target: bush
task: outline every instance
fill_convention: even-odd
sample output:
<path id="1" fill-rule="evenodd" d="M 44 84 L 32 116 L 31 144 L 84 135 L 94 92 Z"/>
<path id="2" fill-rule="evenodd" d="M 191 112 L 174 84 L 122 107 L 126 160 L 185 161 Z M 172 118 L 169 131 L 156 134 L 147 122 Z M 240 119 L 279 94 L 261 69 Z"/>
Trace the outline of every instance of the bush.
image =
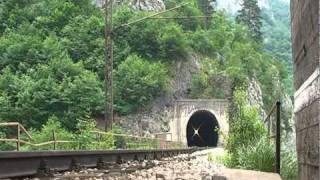
<path id="1" fill-rule="evenodd" d="M 232 113 L 233 113 L 233 117 L 229 121 L 230 127 L 230 131 L 228 140 L 227 144 L 227 148 L 231 154 L 233 153 L 237 153 L 237 149 L 243 148 L 241 147 L 246 146 L 259 141 L 266 133 L 264 126 L 255 107 L 252 107 L 247 104 L 247 94 L 245 90 L 238 89 L 234 92 L 233 99 L 235 108 Z"/>
<path id="2" fill-rule="evenodd" d="M 256 143 L 251 144 L 248 146 L 243 146 L 237 150 L 238 160 L 237 158 L 238 164 L 236 165 L 240 168 L 242 168 L 252 170 L 256 170 L 266 172 L 273 172 L 274 170 L 275 156 L 275 145 L 271 144 L 269 139 L 265 137 L 263 137 Z"/>
<path id="3" fill-rule="evenodd" d="M 228 167 L 255 170 L 266 172 L 273 172 L 275 163 L 275 145 L 266 137 L 262 137 L 257 143 L 251 144 L 247 146 L 243 146 L 236 151 L 236 153 L 229 154 L 218 160 L 218 162 L 222 162 Z M 294 180 L 298 179 L 298 169 L 297 156 L 295 148 L 295 144 L 289 146 L 286 139 L 281 146 L 281 171 L 280 173 L 283 180 Z"/>
<path id="4" fill-rule="evenodd" d="M 95 134 L 97 133 L 91 132 L 97 130 L 95 121 L 90 119 L 83 119 L 78 121 L 80 122 L 77 124 L 78 134 L 77 139 L 79 142 L 79 149 L 84 150 L 96 150 L 109 149 L 113 149 L 114 147 L 114 142 L 113 137 L 111 133 L 101 135 Z"/>
<path id="5" fill-rule="evenodd" d="M 115 35 L 115 65 L 117 66 L 130 54 L 134 53 L 144 58 L 149 59 L 158 60 L 156 59 L 167 60 L 174 60 L 178 58 L 185 57 L 189 48 L 188 41 L 182 26 L 172 20 L 164 21 L 156 21 L 148 20 L 133 24 L 128 27 L 123 27 L 116 30 Z M 116 25 L 118 26 L 125 23 L 150 15 L 150 12 L 134 11 L 130 8 L 125 6 L 117 9 L 114 17 Z"/>
<path id="6" fill-rule="evenodd" d="M 169 60 L 182 58 L 187 56 L 188 44 L 184 33 L 183 32 L 181 27 L 172 23 L 164 27 L 162 31 L 161 35 L 159 38 L 161 45 L 161 50 L 164 54 L 164 58 L 169 59 Z"/>
<path id="7" fill-rule="evenodd" d="M 114 145 L 116 149 L 124 149 L 127 147 L 127 143 L 129 142 L 127 142 L 125 137 L 121 136 L 114 136 Z M 119 134 L 125 134 L 125 133 L 124 129 L 117 125 L 113 125 L 112 129 L 112 133 Z"/>
<path id="8" fill-rule="evenodd" d="M 74 130 L 77 119 L 93 114 L 100 113 L 102 110 L 103 100 L 104 94 L 102 90 L 102 83 L 100 82 L 95 74 L 84 69 L 81 63 L 74 63 L 68 58 L 61 59 L 55 59 L 51 61 L 46 65 L 38 65 L 36 69 L 30 69 L 27 74 L 20 76 L 7 69 L 3 73 L 0 77 L 0 104 L 5 105 L 0 111 L 0 119 L 10 120 L 12 119 L 21 123 L 28 128 L 29 126 L 39 130 L 43 124 L 45 124 L 50 116 L 57 116 L 63 127 L 65 127 L 70 130 Z"/>
<path id="9" fill-rule="evenodd" d="M 96 72 L 102 77 L 104 69 L 104 35 L 103 31 L 104 27 L 104 22 L 102 17 L 94 16 L 89 17 L 80 15 L 70 21 L 70 23 L 64 27 L 61 31 L 63 37 L 61 41 L 70 56 L 74 62 L 78 62 L 82 60 L 86 69 Z"/>
<path id="10" fill-rule="evenodd" d="M 263 171 L 266 172 L 273 172 L 275 163 L 275 147 L 266 136 L 266 131 L 260 119 L 255 108 L 247 105 L 247 99 L 246 92 L 238 88 L 234 93 L 234 101 L 232 115 L 230 122 L 230 129 L 229 136 L 227 140 L 227 147 L 229 154 L 224 160 L 224 164 L 229 167 Z M 289 141 L 284 139 L 281 154 L 281 175 L 283 179 L 293 180 L 297 178 L 297 159 L 295 149 L 295 142 L 287 143 Z M 288 138 L 292 140 L 292 137 Z"/>
<path id="11" fill-rule="evenodd" d="M 43 125 L 40 131 L 32 130 L 31 129 L 31 134 L 33 139 L 32 142 L 37 144 L 46 142 L 51 141 L 53 141 L 53 131 L 55 134 L 56 140 L 73 141 L 75 137 L 73 133 L 69 132 L 65 129 L 62 126 L 57 117 L 53 116 L 49 118 L 49 119 L 45 125 Z M 47 144 L 49 145 L 39 146 L 34 146 L 28 145 L 22 146 L 22 150 L 52 150 L 54 149 L 53 144 Z M 77 148 L 77 143 L 58 143 L 56 147 L 57 150 L 73 150 Z"/>
<path id="12" fill-rule="evenodd" d="M 215 78 L 226 77 L 222 71 L 220 70 L 221 66 L 218 61 L 219 60 L 206 58 L 201 61 L 201 69 L 200 73 L 196 74 L 195 73 L 192 77 L 190 94 L 191 98 L 202 98 L 206 99 L 215 98 L 221 98 L 219 99 L 225 98 L 225 92 L 223 88 L 223 83 L 226 83 L 221 81 L 220 82 L 215 80 Z"/>
<path id="13" fill-rule="evenodd" d="M 283 141 L 281 148 L 281 177 L 285 180 L 297 180 L 298 178 L 298 164 L 296 148 L 296 143 L 293 136 L 296 134 L 292 133 Z"/>
<path id="14" fill-rule="evenodd" d="M 254 150 L 260 150 L 265 147 L 252 147 L 257 144 L 264 146 L 262 138 L 265 137 L 266 131 L 263 125 L 256 108 L 252 107 L 247 104 L 247 95 L 246 91 L 240 89 L 236 89 L 233 94 L 233 102 L 231 110 L 232 115 L 229 120 L 229 124 L 230 128 L 229 132 L 229 136 L 227 139 L 227 150 L 230 155 L 226 163 L 230 167 L 234 167 L 255 168 L 265 168 L 262 166 L 260 166 L 261 161 L 266 161 L 267 163 L 269 159 L 264 159 L 259 157 L 253 157 L 258 154 L 254 154 Z M 246 156 L 251 159 L 246 160 L 241 156 Z M 262 153 L 270 153 L 268 150 L 267 151 Z M 256 160 L 259 162 L 252 162 Z M 249 154 L 243 154 L 247 152 Z M 259 158 L 255 160 L 254 158 Z M 266 163 L 266 167 L 268 166 Z M 258 148 L 260 149 L 253 149 Z M 269 149 L 262 149 L 267 150 Z"/>
<path id="15" fill-rule="evenodd" d="M 22 28 L 26 28 L 26 32 L 30 29 L 35 32 L 29 34 L 25 34 L 14 32 L 10 32 L 0 37 L 0 70 L 5 68 L 9 68 L 14 71 L 19 73 L 24 72 L 31 68 L 35 68 L 39 64 L 44 64 L 48 63 L 50 59 L 55 58 L 59 58 L 64 52 L 63 48 L 57 37 L 53 36 L 49 36 L 45 38 L 41 37 L 41 32 L 33 27 L 32 28 L 23 26 Z"/>
<path id="16" fill-rule="evenodd" d="M 16 143 L 14 142 L 0 142 L 0 151 L 11 151 L 16 149 Z M 6 136 L 6 132 L 8 131 L 8 128 L 1 127 L 0 136 L 0 138 L 9 138 Z"/>
<path id="17" fill-rule="evenodd" d="M 183 3 L 188 3 L 188 4 L 179 8 L 174 11 L 168 12 L 166 15 L 170 17 L 193 16 L 199 16 L 204 15 L 198 7 L 198 3 L 196 1 L 192 0 L 165 0 L 164 2 L 167 9 L 173 8 Z M 203 26 L 203 20 L 199 18 L 194 18 L 189 20 L 181 19 L 175 19 L 174 22 L 178 24 L 186 31 L 195 31 L 196 29 L 201 27 L 202 24 Z"/>
<path id="18" fill-rule="evenodd" d="M 137 108 L 146 106 L 150 101 L 165 91 L 168 79 L 168 74 L 166 66 L 161 63 L 151 63 L 143 59 L 136 55 L 132 55 L 119 65 L 118 69 L 115 73 L 115 98 L 116 110 L 122 114 L 126 114 L 137 110 Z"/>
<path id="19" fill-rule="evenodd" d="M 216 50 L 210 38 L 210 36 L 208 33 L 208 31 L 202 30 L 198 30 L 189 34 L 190 38 L 190 42 L 189 40 L 190 45 L 195 52 L 209 56 L 213 56 L 216 52 Z"/>

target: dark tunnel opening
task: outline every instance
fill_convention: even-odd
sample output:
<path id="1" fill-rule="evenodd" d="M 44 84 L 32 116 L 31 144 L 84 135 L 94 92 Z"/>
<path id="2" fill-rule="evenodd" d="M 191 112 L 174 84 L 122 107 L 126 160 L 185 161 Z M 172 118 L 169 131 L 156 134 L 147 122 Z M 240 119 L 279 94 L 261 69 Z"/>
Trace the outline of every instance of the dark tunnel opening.
<path id="1" fill-rule="evenodd" d="M 216 147 L 218 142 L 218 135 L 217 128 L 219 128 L 218 122 L 215 116 L 211 113 L 207 111 L 196 111 L 191 117 L 188 122 L 187 127 L 187 142 L 189 147 L 193 146 L 202 147 Z"/>

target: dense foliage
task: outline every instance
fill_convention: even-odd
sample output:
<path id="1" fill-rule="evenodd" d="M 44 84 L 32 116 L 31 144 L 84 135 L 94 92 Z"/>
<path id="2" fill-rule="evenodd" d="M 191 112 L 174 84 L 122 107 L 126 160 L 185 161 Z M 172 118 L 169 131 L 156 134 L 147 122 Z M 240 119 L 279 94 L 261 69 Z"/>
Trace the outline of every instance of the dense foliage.
<path id="1" fill-rule="evenodd" d="M 247 28 L 228 19 L 228 17 L 223 13 L 217 12 L 213 14 L 213 20 L 209 30 L 198 30 L 194 33 L 190 34 L 190 39 L 193 41 L 192 46 L 197 53 L 206 54 L 205 58 L 202 58 L 201 65 L 201 73 L 194 75 L 193 81 L 193 85 L 191 89 L 191 97 L 213 97 L 218 98 L 224 96 L 219 89 L 220 86 L 212 78 L 221 77 L 228 77 L 233 88 L 237 87 L 246 88 L 251 78 L 257 79 L 260 83 L 263 93 L 263 99 L 266 110 L 273 104 L 276 99 L 286 93 L 286 88 L 283 84 L 288 77 L 288 73 L 283 62 L 277 60 L 271 55 L 260 48 L 260 43 L 251 38 Z"/>
<path id="2" fill-rule="evenodd" d="M 208 82 L 208 77 L 214 77 L 226 75 L 232 79 L 233 93 L 229 116 L 230 130 L 227 139 L 227 146 L 228 154 L 224 161 L 225 164 L 232 167 L 265 171 L 273 171 L 275 158 L 274 153 L 275 146 L 269 141 L 259 115 L 255 107 L 249 106 L 247 102 L 247 86 L 251 78 L 257 79 L 262 89 L 264 108 L 266 111 L 270 108 L 276 99 L 282 99 L 287 98 L 287 94 L 292 94 L 292 76 L 288 76 L 291 71 L 291 62 L 290 39 L 288 12 L 288 4 L 281 2 L 279 6 L 276 0 L 272 1 L 270 9 L 264 9 L 261 13 L 256 0 L 248 0 L 243 3 L 236 20 L 247 28 L 247 30 L 242 27 L 224 20 L 224 25 L 218 24 L 223 27 L 228 26 L 234 28 L 221 30 L 220 35 L 224 32 L 236 32 L 235 38 L 230 40 L 227 47 L 217 51 L 222 58 L 218 56 L 215 57 L 216 63 L 211 63 L 211 66 L 205 63 L 201 74 L 196 75 L 194 87 L 201 87 L 198 89 L 205 89 L 210 91 L 212 83 L 206 87 Z M 285 179 L 295 179 L 297 176 L 297 165 L 296 152 L 294 146 L 289 146 L 283 143 L 281 175 Z M 292 138 L 290 133 L 292 128 L 290 121 L 292 112 L 287 112 L 282 108 L 283 131 L 285 135 L 282 137 L 285 142 Z M 281 17 L 279 20 L 275 20 L 274 15 Z M 222 37 L 223 41 L 229 38 Z M 205 45 L 203 49 L 211 46 Z M 220 46 L 214 45 L 215 49 Z M 262 33 L 265 38 L 266 39 L 262 39 Z M 277 40 L 277 44 L 272 42 Z M 208 73 L 208 68 L 212 71 Z M 229 48 L 233 51 L 228 52 Z"/>
<path id="3" fill-rule="evenodd" d="M 104 39 L 103 35 L 104 21 L 102 12 L 88 0 L 76 1 L 59 1 L 37 0 L 19 1 L 12 0 L 1 3 L 0 52 L 0 103 L 2 107 L 0 111 L 0 119 L 4 121 L 13 120 L 21 122 L 26 126 L 38 129 L 51 117 L 56 116 L 62 127 L 73 130 L 78 129 L 75 125 L 79 120 L 102 115 L 104 103 L 103 83 L 104 63 Z M 233 82 L 240 84 L 246 81 L 248 76 L 255 76 L 262 80 L 264 85 L 269 83 L 274 79 L 267 79 L 264 67 L 275 67 L 275 71 L 281 70 L 281 66 L 269 56 L 258 49 L 256 43 L 250 39 L 250 34 L 244 27 L 229 20 L 224 13 L 214 12 L 212 8 L 207 11 L 202 7 L 213 3 L 208 1 L 194 1 L 188 0 L 189 4 L 175 11 L 169 12 L 162 16 L 195 16 L 213 14 L 213 19 L 195 19 L 190 20 L 170 19 L 165 21 L 157 20 L 149 20 L 115 29 L 115 38 L 115 110 L 121 114 L 127 114 L 145 107 L 152 100 L 169 89 L 170 73 L 170 67 L 176 61 L 183 60 L 191 53 L 199 54 L 203 59 L 203 72 L 194 76 L 190 97 L 224 97 L 224 93 L 218 84 L 214 85 L 213 77 L 219 75 L 230 76 Z M 133 10 L 129 6 L 124 5 L 116 8 L 114 16 L 115 27 L 127 22 L 143 17 L 151 13 Z M 167 8 L 173 7 L 182 2 L 165 1 Z M 272 92 L 272 87 L 265 91 Z M 208 64 L 211 69 L 206 68 Z"/>
<path id="4" fill-rule="evenodd" d="M 259 117 L 256 107 L 249 106 L 246 101 L 246 92 L 238 88 L 233 94 L 234 104 L 234 112 L 238 112 L 230 119 L 230 130 L 227 140 L 227 145 L 228 155 L 222 158 L 222 162 L 229 167 L 234 168 L 257 170 L 265 172 L 273 172 L 275 163 L 275 144 L 268 136 L 260 118 Z M 282 136 L 281 153 L 281 175 L 284 180 L 292 180 L 297 179 L 297 160 L 295 146 L 294 142 L 292 141 L 293 137 L 288 137 Z"/>
<path id="5" fill-rule="evenodd" d="M 259 140 L 249 144 L 250 145 L 245 145 L 239 148 L 237 152 L 238 154 L 238 160 L 237 158 L 238 163 L 237 167 L 246 169 L 263 171 L 264 172 L 273 172 L 274 170 L 275 156 L 275 147 L 270 141 L 267 137 L 264 137 Z"/>
<path id="6" fill-rule="evenodd" d="M 233 96 L 235 107 L 237 113 L 229 120 L 230 126 L 230 133 L 228 139 L 228 149 L 232 152 L 236 151 L 242 146 L 246 147 L 251 143 L 255 144 L 257 140 L 261 139 L 265 135 L 265 131 L 264 126 L 261 120 L 257 111 L 256 107 L 252 107 L 247 104 L 247 96 L 246 91 L 241 90 L 237 89 L 234 93 Z"/>
<path id="7" fill-rule="evenodd" d="M 46 64 L 40 64 L 34 67 L 34 69 L 29 69 L 26 73 L 19 75 L 9 68 L 5 68 L 0 78 L 0 88 L 1 96 L 0 103 L 2 107 L 0 111 L 0 117 L 4 120 L 15 120 L 30 127 L 38 129 L 44 124 L 50 116 L 54 116 L 58 117 L 62 124 L 69 129 L 77 128 L 74 126 L 79 118 L 93 115 L 103 109 L 103 97 L 102 84 L 98 79 L 96 74 L 84 69 L 82 63 L 74 63 L 68 58 L 62 59 L 53 59 Z"/>
<path id="8" fill-rule="evenodd" d="M 99 65 L 103 62 L 103 17 L 98 9 L 94 7 L 90 0 L 74 1 L 48 1 L 36 0 L 20 1 L 10 0 L 0 4 L 1 20 L 0 35 L 0 90 L 1 102 L 0 119 L 3 121 L 18 121 L 28 127 L 39 129 L 47 122 L 50 117 L 56 117 L 61 124 L 62 127 L 74 130 L 79 119 L 96 115 L 101 113 L 104 105 L 103 98 L 102 81 L 99 75 L 103 74 Z"/>
<path id="9" fill-rule="evenodd" d="M 212 5 L 216 1 L 206 0 L 165 0 L 166 8 L 171 8 L 183 2 L 189 2 L 185 6 L 161 15 L 162 17 L 187 16 L 212 16 L 211 18 L 173 19 L 158 20 L 150 19 L 127 26 L 120 25 L 154 13 L 135 10 L 126 5 L 116 6 L 114 14 L 114 80 L 114 108 L 117 113 L 123 115 L 136 112 L 146 107 L 151 101 L 170 90 L 170 85 L 175 73 L 170 67 L 175 66 L 178 61 L 185 61 L 193 54 L 199 61 L 200 72 L 193 75 L 189 94 L 190 98 L 226 98 L 225 86 L 231 86 L 233 97 L 232 112 L 230 118 L 230 135 L 228 139 L 228 148 L 230 155 L 230 162 L 232 166 L 270 171 L 272 147 L 264 138 L 264 129 L 256 109 L 246 104 L 246 90 L 250 79 L 256 79 L 261 87 L 265 109 L 269 108 L 276 99 L 283 96 L 292 85 L 287 72 L 293 69 L 287 68 L 291 58 L 288 10 L 287 5 L 277 0 L 272 1 L 273 8 L 260 11 L 256 0 L 245 0 L 236 21 L 230 18 L 224 12 L 216 11 Z M 75 140 L 83 143 L 60 145 L 59 149 L 100 149 L 124 147 L 129 143 L 123 138 L 116 138 L 106 134 L 97 141 L 97 137 L 91 132 L 97 129 L 91 119 L 103 116 L 104 98 L 104 19 L 102 11 L 89 0 L 8 0 L 0 3 L 0 121 L 18 121 L 28 128 L 33 128 L 32 135 L 37 143 L 51 140 L 52 130 L 59 139 Z M 289 171 L 295 167 L 294 157 L 287 155 L 284 159 L 293 166 L 283 168 L 289 178 L 294 173 Z M 4 137 L 9 130 L 0 132 L 0 137 Z M 1 149 L 10 149 L 9 145 L 1 145 Z M 116 128 L 116 133 L 122 133 L 122 129 Z M 39 149 L 50 149 L 52 146 L 46 146 Z M 35 147 L 25 146 L 29 150 Z M 258 165 L 255 160 L 259 160 Z"/>
<path id="10" fill-rule="evenodd" d="M 284 69 L 288 70 L 288 76 L 285 80 L 285 86 L 289 94 L 293 96 L 293 70 L 291 40 L 290 20 L 289 3 L 281 0 L 271 0 L 270 3 L 270 8 L 266 8 L 262 9 L 263 25 L 262 30 L 264 38 L 264 49 L 275 57 L 279 60 L 283 61 L 285 65 Z"/>
<path id="11" fill-rule="evenodd" d="M 141 108 L 150 101 L 157 97 L 162 92 L 166 89 L 167 85 L 168 74 L 166 66 L 160 63 L 153 63 L 148 61 L 141 58 L 136 55 L 130 56 L 124 61 L 119 65 L 115 75 L 115 84 L 117 105 L 116 107 L 119 112 L 128 113 L 133 111 L 140 107 Z"/>
<path id="12" fill-rule="evenodd" d="M 0 120 L 15 120 L 21 122 L 28 127 L 40 128 L 52 116 L 57 117 L 63 127 L 70 129 L 77 129 L 74 125 L 80 119 L 102 115 L 103 105 L 103 85 L 104 43 L 103 30 L 104 24 L 102 12 L 88 0 L 74 1 L 62 1 L 34 0 L 22 1 L 11 0 L 1 4 L 0 69 L 0 103 L 2 107 L 0 113 Z M 189 52 L 197 54 L 201 57 L 201 72 L 194 75 L 190 95 L 195 98 L 202 97 L 208 98 L 215 97 L 224 97 L 224 91 L 211 79 L 218 76 L 229 77 L 234 87 L 244 86 L 251 77 L 257 78 L 263 87 L 264 100 L 267 108 L 274 99 L 269 99 L 276 96 L 275 92 L 281 92 L 281 86 L 269 86 L 274 82 L 282 81 L 287 75 L 282 64 L 260 49 L 258 44 L 251 37 L 250 29 L 229 19 L 224 13 L 214 11 L 209 9 L 213 15 L 210 24 L 201 19 L 183 20 L 179 19 L 159 20 L 147 20 L 127 27 L 117 28 L 115 32 L 115 108 L 118 113 L 127 114 L 145 106 L 168 88 L 170 66 L 176 61 L 184 60 Z M 204 0 L 198 2 L 186 0 L 189 4 L 177 10 L 167 13 L 162 16 L 190 16 L 209 15 L 207 11 L 202 7 L 212 3 Z M 114 17 L 115 27 L 147 15 L 153 12 L 146 12 L 136 11 L 124 5 L 116 8 Z M 165 1 L 167 8 L 173 7 L 182 1 Z"/>
<path id="13" fill-rule="evenodd" d="M 236 112 L 229 121 L 230 125 L 230 132 L 228 136 L 227 143 L 227 149 L 230 154 L 231 158 L 231 167 L 235 167 L 239 166 L 244 163 L 241 159 L 241 149 L 246 148 L 257 143 L 265 134 L 266 131 L 257 111 L 256 107 L 252 107 L 247 104 L 247 92 L 242 90 L 238 89 L 233 93 L 233 103 L 234 105 L 233 112 Z"/>
<path id="14" fill-rule="evenodd" d="M 45 1 L 39 0 L 19 1 L 11 0 L 0 4 L 1 20 L 0 35 L 0 103 L 2 107 L 0 111 L 0 120 L 5 121 L 18 121 L 28 127 L 39 129 L 53 116 L 57 118 L 62 127 L 72 130 L 78 129 L 75 125 L 79 120 L 102 115 L 104 103 L 103 83 L 104 51 L 104 20 L 102 12 L 90 0 L 74 1 Z M 186 50 L 186 42 L 182 36 L 182 31 L 180 25 L 173 23 L 168 25 L 153 23 L 147 23 L 151 28 L 141 28 L 145 24 L 140 24 L 127 30 L 122 28 L 124 38 L 116 38 L 121 42 L 116 44 L 115 52 L 116 96 L 115 103 L 116 109 L 119 113 L 126 114 L 146 105 L 150 101 L 165 90 L 168 77 L 167 67 L 162 62 L 149 62 L 148 60 L 165 59 L 171 56 L 182 56 Z M 129 7 L 122 7 L 116 13 L 115 22 L 123 23 L 128 21 L 126 13 L 143 17 L 144 12 L 133 13 Z M 147 30 L 141 33 L 140 29 Z M 154 49 L 160 47 L 158 51 Z M 149 59 L 140 59 L 144 57 Z"/>

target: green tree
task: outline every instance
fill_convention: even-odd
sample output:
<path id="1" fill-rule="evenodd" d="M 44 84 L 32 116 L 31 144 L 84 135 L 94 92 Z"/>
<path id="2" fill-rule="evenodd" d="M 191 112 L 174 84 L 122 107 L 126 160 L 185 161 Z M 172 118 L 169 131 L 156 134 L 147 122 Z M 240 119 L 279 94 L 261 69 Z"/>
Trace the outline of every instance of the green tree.
<path id="1" fill-rule="evenodd" d="M 57 140 L 72 141 L 73 141 L 75 137 L 75 135 L 74 134 L 68 131 L 64 128 L 62 126 L 57 117 L 53 116 L 48 118 L 50 119 L 42 126 L 40 131 L 35 130 L 31 128 L 31 134 L 33 139 L 33 143 L 41 143 L 51 141 L 53 140 L 53 131 Z M 25 146 L 22 146 L 23 150 L 53 150 L 53 144 L 48 144 L 48 145 L 37 147 L 29 145 Z M 59 143 L 61 144 L 57 144 L 56 148 L 59 150 L 65 150 L 76 149 L 77 147 L 77 143 Z"/>
<path id="2" fill-rule="evenodd" d="M 118 69 L 115 73 L 115 102 L 117 111 L 118 111 L 124 114 L 129 113 L 137 109 L 137 108 L 146 106 L 149 102 L 158 96 L 166 90 L 168 79 L 168 74 L 166 66 L 161 63 L 151 63 L 143 59 L 136 55 L 132 55 L 119 65 Z"/>
<path id="3" fill-rule="evenodd" d="M 102 89 L 102 83 L 98 80 L 97 76 L 93 73 L 84 69 L 81 63 L 74 64 L 69 58 L 65 58 L 61 59 L 55 59 L 51 61 L 46 65 L 39 65 L 34 69 L 30 69 L 27 73 L 20 76 L 15 74 L 7 68 L 0 77 L 0 87 L 1 103 L 6 105 L 0 110 L 0 119 L 19 121 L 20 122 L 27 127 L 33 127 L 38 129 L 47 122 L 48 118 L 52 116 L 56 116 L 64 127 L 74 130 L 78 118 L 84 117 L 101 113 L 103 105 L 104 95 Z"/>
<path id="4" fill-rule="evenodd" d="M 262 34 L 261 29 L 262 27 L 261 10 L 258 5 L 258 4 L 257 0 L 243 0 L 242 7 L 242 9 L 240 9 L 236 18 L 237 23 L 241 23 L 248 27 L 249 30 L 253 39 L 258 42 L 262 42 Z"/>
<path id="5" fill-rule="evenodd" d="M 215 9 L 214 9 L 216 5 L 216 0 L 198 0 L 198 4 L 199 8 L 205 16 L 211 16 L 213 13 Z M 204 19 L 205 26 L 207 29 L 210 23 L 212 18 L 207 17 L 205 18 Z"/>
<path id="6" fill-rule="evenodd" d="M 165 3 L 167 9 L 175 7 L 183 3 L 188 3 L 188 4 L 171 12 L 166 13 L 164 16 L 174 17 L 189 16 L 199 16 L 203 15 L 203 14 L 199 8 L 196 0 L 166 0 Z M 176 19 L 172 21 L 174 22 L 182 27 L 183 30 L 188 31 L 194 31 L 203 26 L 203 20 L 199 18 L 193 18 L 189 19 Z"/>
<path id="7" fill-rule="evenodd" d="M 0 120 L 13 120 L 21 122 L 28 127 L 39 129 L 47 122 L 49 117 L 56 117 L 62 127 L 68 130 L 75 130 L 80 119 L 87 119 L 103 115 L 104 95 L 103 91 L 104 57 L 104 23 L 103 12 L 93 4 L 91 0 L 9 0 L 0 2 Z M 214 79 L 220 76 L 225 76 L 233 82 L 232 87 L 246 87 L 246 81 L 252 77 L 257 78 L 262 85 L 264 101 L 269 103 L 273 100 L 270 96 L 276 96 L 276 84 L 269 85 L 273 80 L 269 74 L 277 74 L 277 83 L 287 77 L 282 65 L 275 62 L 269 53 L 264 53 L 265 49 L 279 52 L 277 58 L 287 57 L 287 53 L 280 52 L 288 49 L 287 37 L 284 42 L 285 48 L 281 50 L 282 42 L 278 44 L 274 43 L 274 39 L 281 37 L 278 31 L 267 42 L 264 49 L 257 48 L 257 44 L 250 37 L 251 33 L 250 28 L 244 28 L 243 24 L 237 24 L 223 12 L 207 12 L 203 5 L 211 4 L 211 0 L 166 0 L 165 4 L 167 9 L 188 1 L 185 6 L 161 15 L 160 17 L 213 15 L 212 21 L 205 26 L 203 20 L 198 18 L 190 19 L 149 19 L 139 23 L 114 29 L 114 34 L 115 110 L 121 114 L 127 114 L 146 107 L 153 99 L 161 95 L 169 86 L 167 82 L 171 80 L 168 74 L 175 69 L 168 66 L 175 65 L 177 61 L 191 57 L 200 57 L 201 72 L 193 75 L 191 93 L 192 97 L 223 97 L 224 93 Z M 125 5 L 115 6 L 114 23 L 115 27 L 151 14 L 154 12 L 138 11 Z M 281 18 L 281 22 L 287 22 L 284 11 L 276 10 Z M 268 23 L 274 22 L 270 17 Z"/>
<path id="8" fill-rule="evenodd" d="M 59 58 L 64 55 L 63 47 L 56 36 L 52 35 L 45 37 L 42 36 L 41 30 L 37 30 L 34 26 L 30 25 L 23 25 L 15 32 L 8 32 L 0 38 L 0 70 L 1 70 L 7 67 L 17 72 L 26 72 L 28 69 L 33 68 L 39 64 L 44 64 L 48 63 L 50 59 L 55 58 Z"/>
<path id="9" fill-rule="evenodd" d="M 100 77 L 103 77 L 104 59 L 104 24 L 103 17 L 94 15 L 89 17 L 87 16 L 79 15 L 72 19 L 69 24 L 65 25 L 61 32 L 63 38 L 61 42 L 74 62 L 78 62 L 82 60 L 84 63 L 86 69 L 99 73 Z"/>

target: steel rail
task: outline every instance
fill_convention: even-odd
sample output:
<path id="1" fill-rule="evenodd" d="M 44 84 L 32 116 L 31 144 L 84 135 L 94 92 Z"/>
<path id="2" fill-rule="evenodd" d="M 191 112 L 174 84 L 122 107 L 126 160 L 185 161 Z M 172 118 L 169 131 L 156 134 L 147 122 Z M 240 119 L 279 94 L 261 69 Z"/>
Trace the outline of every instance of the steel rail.
<path id="1" fill-rule="evenodd" d="M 186 148 L 184 149 L 166 149 L 144 150 L 117 150 L 95 151 L 44 151 L 22 152 L 0 152 L 0 179 L 5 178 L 10 178 L 34 176 L 49 176 L 54 172 L 58 171 L 77 170 L 80 168 L 101 167 L 107 168 L 106 164 L 117 163 L 136 160 L 147 160 L 156 159 L 173 156 L 180 154 L 188 154 L 200 149 L 190 148 Z"/>

